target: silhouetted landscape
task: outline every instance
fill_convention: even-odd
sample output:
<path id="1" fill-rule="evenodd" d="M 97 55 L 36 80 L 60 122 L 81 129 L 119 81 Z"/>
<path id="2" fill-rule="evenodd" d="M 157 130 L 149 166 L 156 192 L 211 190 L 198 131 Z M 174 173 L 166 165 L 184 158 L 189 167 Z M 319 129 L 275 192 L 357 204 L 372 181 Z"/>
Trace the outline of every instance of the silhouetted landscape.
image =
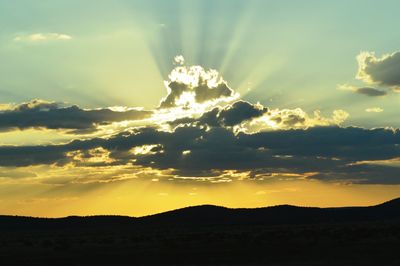
<path id="1" fill-rule="evenodd" d="M 400 265 L 400 198 L 379 205 L 368 207 L 319 208 L 307 207 L 298 207 L 286 205 L 252 209 L 231 209 L 209 205 L 190 207 L 139 218 L 120 216 L 102 216 L 54 218 L 41 218 L 10 216 L 0 216 L 0 265 L 236 265 Z"/>

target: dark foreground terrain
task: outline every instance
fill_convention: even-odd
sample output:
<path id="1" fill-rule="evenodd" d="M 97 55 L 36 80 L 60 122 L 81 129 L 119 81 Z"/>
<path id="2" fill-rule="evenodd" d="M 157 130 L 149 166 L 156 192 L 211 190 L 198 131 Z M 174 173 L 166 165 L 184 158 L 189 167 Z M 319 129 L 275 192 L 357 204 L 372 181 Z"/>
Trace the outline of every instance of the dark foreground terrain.
<path id="1" fill-rule="evenodd" d="M 192 207 L 146 217 L 136 218 L 116 216 L 73 217 L 56 219 L 4 216 L 0 216 L 0 265 L 170 265 L 317 265 L 400 265 L 400 198 L 380 205 L 369 207 L 327 208 L 303 208 L 291 206 L 282 206 L 254 209 L 230 209 L 213 206 L 204 206 Z"/>

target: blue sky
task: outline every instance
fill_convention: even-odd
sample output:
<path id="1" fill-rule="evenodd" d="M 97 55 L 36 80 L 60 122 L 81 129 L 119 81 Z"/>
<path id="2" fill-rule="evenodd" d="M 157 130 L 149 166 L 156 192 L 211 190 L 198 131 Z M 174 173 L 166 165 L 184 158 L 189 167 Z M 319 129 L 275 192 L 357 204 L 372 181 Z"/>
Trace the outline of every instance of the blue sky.
<path id="1" fill-rule="evenodd" d="M 356 123 L 372 124 L 363 112 L 366 106 L 379 105 L 387 112 L 383 122 L 396 123 L 390 117 L 399 99 L 398 94 L 378 100 L 352 96 L 336 90 L 338 84 L 353 83 L 357 68 L 356 55 L 361 51 L 373 51 L 380 55 L 397 51 L 400 36 L 396 33 L 399 21 L 396 11 L 399 7 L 398 1 L 334 1 L 330 2 L 312 1 L 221 1 L 84 1 L 2 1 L 0 12 L 0 54 L 3 59 L 0 65 L 0 91 L 3 102 L 19 102 L 38 97 L 59 101 L 68 101 L 87 106 L 120 105 L 154 106 L 165 91 L 162 83 L 172 66 L 172 60 L 175 55 L 182 54 L 188 63 L 218 69 L 232 86 L 245 92 L 248 86 L 252 89 L 245 98 L 279 106 L 327 109 L 349 107 L 348 100 L 352 103 L 350 108 Z M 13 40 L 18 34 L 32 34 L 49 32 L 64 33 L 73 37 L 72 41 L 35 44 L 17 43 Z M 141 99 L 131 96 L 143 90 L 154 96 Z M 106 100 L 96 94 L 108 94 L 111 89 L 116 95 L 108 95 Z"/>

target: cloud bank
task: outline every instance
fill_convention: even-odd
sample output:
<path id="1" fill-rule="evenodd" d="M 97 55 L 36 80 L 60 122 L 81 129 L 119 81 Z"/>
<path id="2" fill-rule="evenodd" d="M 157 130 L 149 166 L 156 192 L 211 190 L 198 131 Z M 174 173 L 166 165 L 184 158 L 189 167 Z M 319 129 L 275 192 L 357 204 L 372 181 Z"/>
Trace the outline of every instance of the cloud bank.
<path id="1" fill-rule="evenodd" d="M 77 136 L 67 143 L 21 146 L 0 145 L 0 167 L 11 168 L 48 166 L 65 169 L 89 168 L 98 169 L 142 169 L 141 172 L 156 172 L 171 179 L 205 180 L 212 178 L 226 181 L 236 177 L 258 180 L 270 180 L 276 178 L 302 178 L 323 180 L 327 182 L 337 182 L 371 184 L 400 184 L 397 167 L 392 164 L 400 159 L 400 130 L 390 128 L 380 128 L 370 129 L 341 126 L 350 114 L 342 110 L 334 110 L 330 117 L 323 116 L 319 110 L 309 114 L 300 108 L 290 109 L 271 108 L 239 99 L 239 94 L 229 87 L 216 70 L 207 70 L 198 66 L 183 66 L 183 58 L 166 81 L 167 95 L 154 110 L 146 111 L 129 108 L 118 111 L 109 108 L 88 109 L 40 100 L 35 100 L 17 105 L 1 105 L 0 110 L 0 129 L 4 130 L 33 128 L 56 129 L 68 129 L 74 131 L 96 130 L 99 125 L 111 125 L 116 122 L 138 120 L 138 125 L 112 128 L 112 132 L 98 137 L 81 138 Z"/>
<path id="2" fill-rule="evenodd" d="M 87 110 L 88 109 L 82 109 L 75 105 L 71 106 L 64 106 L 64 104 L 37 99 L 17 105 L 3 105 L 0 109 L 0 131 L 6 131 L 18 129 L 22 130 L 30 128 L 61 129 L 68 129 L 70 133 L 79 133 L 95 131 L 97 126 L 110 124 L 114 122 L 118 122 L 128 120 L 137 120 L 146 118 L 150 116 L 152 112 L 134 109 L 121 111 L 114 111 L 108 108 Z"/>
<path id="3" fill-rule="evenodd" d="M 366 129 L 351 127 L 346 128 L 336 127 L 316 127 L 305 130 L 281 130 L 249 134 L 243 133 L 235 134 L 229 129 L 220 127 L 207 130 L 199 127 L 181 126 L 170 132 L 160 131 L 153 128 L 144 128 L 118 134 L 109 138 L 96 138 L 88 140 L 78 140 L 62 145 L 7 147 L 0 147 L 0 166 L 16 167 L 42 164 L 88 166 L 113 165 L 133 165 L 162 170 L 173 170 L 174 175 L 200 177 L 206 174 L 220 175 L 229 170 L 244 172 L 250 177 L 265 178 L 272 175 L 289 173 L 301 175 L 306 175 L 310 178 L 351 181 L 357 183 L 400 183 L 398 176 L 398 169 L 390 166 L 374 165 L 374 161 L 390 160 L 400 157 L 400 131 L 389 129 Z M 103 159 L 93 164 L 99 157 Z M 359 164 L 366 161 L 371 163 Z"/>

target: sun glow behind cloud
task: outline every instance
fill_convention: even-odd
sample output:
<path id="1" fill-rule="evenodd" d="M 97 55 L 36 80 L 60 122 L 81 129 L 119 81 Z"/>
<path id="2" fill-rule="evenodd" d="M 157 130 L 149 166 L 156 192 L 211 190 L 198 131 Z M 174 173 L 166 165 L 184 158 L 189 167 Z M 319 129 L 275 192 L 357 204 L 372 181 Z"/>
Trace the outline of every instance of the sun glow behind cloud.
<path id="1" fill-rule="evenodd" d="M 2 105 L 0 117 L 24 114 L 36 116 L 35 123 L 22 124 L 20 119 L 15 120 L 16 126 L 11 123 L 7 128 L 58 130 L 75 129 L 69 133 L 72 141 L 38 147 L 45 150 L 38 156 L 34 153 L 14 164 L 10 158 L 4 164 L 1 180 L 4 188 L 17 186 L 32 189 L 36 194 L 20 195 L 18 203 L 11 197 L 5 197 L 4 211 L 18 210 L 12 214 L 33 213 L 40 214 L 45 212 L 42 206 L 52 204 L 61 205 L 66 202 L 65 209 L 61 208 L 54 212 L 46 212 L 46 216 L 59 216 L 75 210 L 76 214 L 92 214 L 107 213 L 107 204 L 120 204 L 118 214 L 142 215 L 198 203 L 208 203 L 239 207 L 255 207 L 277 203 L 290 203 L 307 187 L 324 190 L 324 201 L 302 195 L 302 203 L 321 206 L 334 205 L 327 197 L 337 198 L 338 193 L 349 197 L 351 190 L 343 192 L 343 187 L 334 188 L 322 181 L 329 172 L 311 171 L 308 165 L 293 167 L 285 162 L 292 160 L 296 166 L 297 155 L 292 155 L 290 150 L 274 155 L 266 145 L 245 148 L 242 152 L 256 152 L 249 155 L 256 164 L 261 163 L 261 167 L 257 168 L 250 161 L 250 167 L 236 168 L 234 163 L 225 160 L 218 150 L 219 145 L 226 145 L 227 156 L 234 160 L 238 159 L 230 149 L 239 143 L 245 143 L 247 138 L 270 132 L 307 133 L 310 128 L 334 129 L 348 118 L 348 113 L 339 109 L 334 111 L 331 117 L 323 117 L 318 109 L 311 115 L 301 109 L 271 109 L 259 103 L 253 104 L 239 99 L 239 93 L 235 92 L 216 70 L 184 65 L 184 56 L 179 56 L 179 64 L 173 69 L 165 82 L 167 96 L 161 99 L 161 104 L 150 111 L 142 108 L 122 107 L 87 109 L 41 100 L 34 100 L 26 103 Z M 145 193 L 143 204 L 135 203 L 136 211 L 129 210 L 126 204 L 135 198 L 129 193 Z M 353 183 L 370 181 L 359 177 L 345 176 L 342 180 L 338 179 L 333 182 L 342 186 Z M 46 117 L 68 111 L 70 123 L 55 123 Z M 215 163 L 205 159 L 201 153 L 217 150 Z M 358 185 L 351 185 L 352 189 L 359 186 L 358 195 L 353 197 L 354 202 L 360 202 L 365 189 Z M 336 161 L 341 159 L 317 156 L 312 158 L 323 162 L 327 160 Z M 142 183 L 142 191 L 125 186 Z M 242 195 L 240 201 L 233 199 L 231 195 L 235 191 Z M 278 165 L 270 169 L 268 164 L 263 165 L 264 159 Z M 161 206 L 157 206 L 160 195 L 166 199 Z M 195 156 L 204 161 L 194 166 Z M 355 167 L 367 165 L 357 162 L 349 165 Z M 91 205 L 90 209 L 79 208 L 80 204 Z M 229 193 L 223 192 L 230 183 Z M 15 149 L 18 153 L 18 148 L 3 147 L 3 149 Z M 15 176 L 20 177 L 16 183 Z M 21 172 L 21 167 L 27 170 Z"/>
<path id="2" fill-rule="evenodd" d="M 396 89 L 386 88 L 374 73 L 366 73 L 368 63 L 397 62 L 396 50 L 363 53 L 358 57 L 363 74 L 360 81 L 355 81 L 355 52 L 365 45 L 363 34 L 355 35 L 354 30 L 368 29 L 367 35 L 382 35 L 388 25 L 377 30 L 357 26 L 362 20 L 358 4 L 349 16 L 333 17 L 335 6 L 324 10 L 313 2 L 282 6 L 280 2 L 258 1 L 173 1 L 104 1 L 95 4 L 97 12 L 93 12 L 92 4 L 80 2 L 78 10 L 74 1 L 63 6 L 65 11 L 55 1 L 39 5 L 25 3 L 31 14 L 53 13 L 50 17 L 38 16 L 34 22 L 27 14 L 28 22 L 9 20 L 6 8 L 0 10 L 0 22 L 13 28 L 0 33 L 0 55 L 6 63 L 0 66 L 0 96 L 4 104 L 0 104 L 0 213 L 53 216 L 77 214 L 118 214 L 141 215 L 183 206 L 208 203 L 236 207 L 253 207 L 287 203 L 318 206 L 359 205 L 374 204 L 398 195 L 398 151 L 398 122 Z M 344 90 L 335 90 L 335 85 L 344 83 L 349 84 Z M 376 25 L 391 19 L 386 17 L 375 21 Z M 355 17 L 358 23 L 349 23 L 346 19 Z M 359 27 L 348 29 L 348 24 Z M 342 47 L 351 43 L 353 48 Z"/>

